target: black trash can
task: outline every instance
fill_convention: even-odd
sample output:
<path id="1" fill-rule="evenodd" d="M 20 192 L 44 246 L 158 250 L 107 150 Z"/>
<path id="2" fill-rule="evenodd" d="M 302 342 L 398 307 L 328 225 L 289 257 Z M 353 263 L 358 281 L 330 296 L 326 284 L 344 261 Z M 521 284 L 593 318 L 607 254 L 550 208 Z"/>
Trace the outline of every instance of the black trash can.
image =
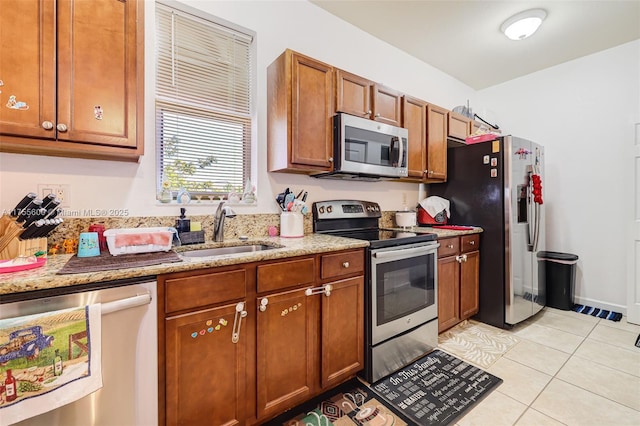
<path id="1" fill-rule="evenodd" d="M 574 292 L 576 272 L 576 264 L 579 257 L 573 254 L 548 251 L 542 251 L 537 254 L 538 260 L 544 262 L 544 270 L 546 293 L 546 306 L 564 310 L 572 310 L 574 303 Z"/>

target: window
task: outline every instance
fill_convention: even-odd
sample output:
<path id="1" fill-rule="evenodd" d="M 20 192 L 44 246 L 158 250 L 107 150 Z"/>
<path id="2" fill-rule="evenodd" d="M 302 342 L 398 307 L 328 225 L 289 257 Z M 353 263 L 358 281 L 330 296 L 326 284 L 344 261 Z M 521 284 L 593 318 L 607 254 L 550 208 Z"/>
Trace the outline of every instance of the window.
<path id="1" fill-rule="evenodd" d="M 242 193 L 246 181 L 250 176 L 251 157 L 252 101 L 253 36 L 248 31 L 242 32 L 203 13 L 197 12 L 197 16 L 186 9 L 176 9 L 162 3 L 156 3 L 156 118 L 157 182 L 158 194 L 165 194 L 164 202 L 175 198 L 177 193 L 183 188 L 193 195 L 223 196 L 232 191 Z"/>

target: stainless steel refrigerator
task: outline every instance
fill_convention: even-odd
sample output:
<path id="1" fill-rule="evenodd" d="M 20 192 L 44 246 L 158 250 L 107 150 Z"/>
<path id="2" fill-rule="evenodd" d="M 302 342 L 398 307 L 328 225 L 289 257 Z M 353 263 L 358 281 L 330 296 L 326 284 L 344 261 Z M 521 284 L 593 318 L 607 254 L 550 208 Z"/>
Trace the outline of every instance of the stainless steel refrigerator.
<path id="1" fill-rule="evenodd" d="M 544 260 L 538 258 L 537 254 L 545 249 L 545 226 L 544 199 L 546 182 L 544 178 L 544 151 L 542 146 L 527 140 L 511 136 L 504 136 L 491 141 L 448 148 L 447 183 L 428 185 L 427 195 L 439 195 L 451 202 L 449 224 L 481 226 L 485 231 L 480 235 L 480 269 L 479 312 L 473 319 L 499 327 L 505 328 L 522 321 L 538 312 L 545 304 L 545 287 Z"/>

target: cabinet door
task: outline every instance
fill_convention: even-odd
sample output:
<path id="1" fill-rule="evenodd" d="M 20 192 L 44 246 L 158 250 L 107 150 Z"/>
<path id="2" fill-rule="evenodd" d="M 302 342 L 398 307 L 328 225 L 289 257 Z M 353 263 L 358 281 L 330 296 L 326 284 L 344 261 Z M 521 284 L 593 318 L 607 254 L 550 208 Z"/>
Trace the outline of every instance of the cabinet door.
<path id="1" fill-rule="evenodd" d="M 236 304 L 166 319 L 166 374 L 166 424 L 171 425 L 223 425 L 244 424 L 245 411 L 245 378 L 246 336 L 242 334 L 242 326 L 237 344 L 232 342 L 232 332 L 236 311 Z"/>
<path id="2" fill-rule="evenodd" d="M 427 104 L 420 100 L 407 96 L 403 96 L 403 106 L 402 111 L 403 115 L 402 126 L 408 130 L 408 177 L 420 181 L 425 177 L 427 157 L 427 122 Z"/>
<path id="3" fill-rule="evenodd" d="M 460 267 L 455 255 L 438 259 L 438 329 L 439 333 L 455 325 L 460 321 L 459 297 Z"/>
<path id="4" fill-rule="evenodd" d="M 305 296 L 305 290 L 301 289 L 258 298 L 256 306 L 263 306 L 257 313 L 257 417 L 262 418 L 282 412 L 309 398 L 317 389 L 318 378 L 317 374 L 318 358 L 318 296 Z"/>
<path id="5" fill-rule="evenodd" d="M 460 263 L 460 318 L 465 319 L 470 317 L 478 312 L 479 308 L 479 250 L 473 252 L 465 253 L 466 259 Z"/>
<path id="6" fill-rule="evenodd" d="M 142 33 L 137 33 L 138 19 L 144 19 L 138 13 L 138 1 L 123 1 L 111 0 L 89 1 L 57 0 L 58 58 L 58 140 L 90 143 L 122 147 L 135 148 L 142 140 L 138 141 L 136 113 L 137 104 L 141 108 L 143 104 L 141 75 L 142 61 L 138 70 L 137 56 L 143 57 L 142 49 L 137 50 L 138 46 L 142 46 Z"/>
<path id="7" fill-rule="evenodd" d="M 373 119 L 377 121 L 396 126 L 401 126 L 401 113 L 402 95 L 396 91 L 378 84 L 373 84 Z"/>
<path id="8" fill-rule="evenodd" d="M 430 103 L 427 107 L 427 177 L 428 181 L 445 181 L 447 177 L 447 134 L 448 130 L 447 117 L 447 110 Z"/>
<path id="9" fill-rule="evenodd" d="M 322 326 L 321 357 L 321 387 L 327 388 L 338 384 L 363 368 L 364 354 L 364 277 L 361 276 L 331 283 L 332 288 L 329 296 L 322 294 L 315 296 L 321 298 L 321 322 Z"/>
<path id="10" fill-rule="evenodd" d="M 0 135 L 12 135 L 51 139 L 55 139 L 55 131 L 53 127 L 56 120 L 55 99 L 55 2 L 36 0 L 1 0 L 0 5 L 0 68 Z M 48 129 L 46 122 L 52 123 Z"/>
<path id="11" fill-rule="evenodd" d="M 332 67 L 328 65 L 286 49 L 267 69 L 267 93 L 268 97 L 267 122 L 267 154 L 269 171 L 313 172 L 331 171 L 333 166 L 333 102 L 334 88 Z"/>
<path id="12" fill-rule="evenodd" d="M 316 166 L 329 170 L 332 166 L 333 146 L 332 148 L 333 132 L 332 115 L 333 117 L 332 99 L 333 89 L 331 67 L 322 63 L 300 55 L 294 54 L 292 58 L 292 126 L 291 163 L 298 164 Z"/>
<path id="13" fill-rule="evenodd" d="M 353 74 L 340 70 L 335 70 L 336 80 L 336 111 L 350 114 L 366 118 L 372 118 L 372 113 L 371 90 L 373 83 L 368 80 Z"/>
<path id="14" fill-rule="evenodd" d="M 448 136 L 451 137 L 462 140 L 465 140 L 469 136 L 470 126 L 470 119 L 460 114 L 450 111 L 448 114 Z"/>

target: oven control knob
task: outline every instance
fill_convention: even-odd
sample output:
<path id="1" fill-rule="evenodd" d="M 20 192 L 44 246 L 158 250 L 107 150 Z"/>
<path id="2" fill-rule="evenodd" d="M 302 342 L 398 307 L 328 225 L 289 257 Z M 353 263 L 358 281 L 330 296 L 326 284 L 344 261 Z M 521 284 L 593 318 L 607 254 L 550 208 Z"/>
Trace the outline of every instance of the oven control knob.
<path id="1" fill-rule="evenodd" d="M 327 213 L 331 213 L 333 209 L 332 206 L 327 206 Z"/>
<path id="2" fill-rule="evenodd" d="M 324 213 L 324 206 L 320 206 L 318 210 L 320 214 Z"/>

